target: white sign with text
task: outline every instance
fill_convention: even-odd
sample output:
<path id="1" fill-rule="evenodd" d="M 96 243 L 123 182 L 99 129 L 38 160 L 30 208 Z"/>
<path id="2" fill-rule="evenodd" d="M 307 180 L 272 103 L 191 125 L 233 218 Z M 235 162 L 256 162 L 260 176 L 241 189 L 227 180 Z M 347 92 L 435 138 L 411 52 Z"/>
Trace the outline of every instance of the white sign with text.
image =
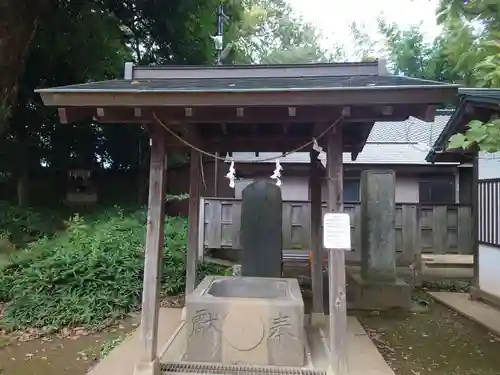
<path id="1" fill-rule="evenodd" d="M 347 251 L 351 250 L 351 239 L 350 216 L 346 213 L 325 213 L 323 220 L 323 248 L 331 250 L 343 250 Z"/>

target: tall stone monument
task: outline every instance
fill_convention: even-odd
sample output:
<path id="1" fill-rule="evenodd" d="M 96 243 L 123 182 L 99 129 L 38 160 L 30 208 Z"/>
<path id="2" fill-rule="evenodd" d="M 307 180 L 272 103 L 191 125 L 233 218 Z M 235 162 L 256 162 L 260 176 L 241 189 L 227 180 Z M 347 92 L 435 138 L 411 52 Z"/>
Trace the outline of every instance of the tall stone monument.
<path id="1" fill-rule="evenodd" d="M 242 193 L 241 225 L 240 240 L 242 249 L 241 258 L 241 276 L 264 277 L 281 277 L 282 265 L 282 196 L 280 187 L 266 181 L 257 181 L 247 186 Z"/>
<path id="2" fill-rule="evenodd" d="M 350 287 L 348 293 L 349 299 L 354 308 L 365 309 L 378 309 L 398 307 L 411 308 L 411 289 L 408 284 L 396 276 L 395 200 L 395 172 L 388 170 L 368 170 L 362 172 L 361 181 L 361 264 L 361 273 L 351 273 L 349 283 Z"/>

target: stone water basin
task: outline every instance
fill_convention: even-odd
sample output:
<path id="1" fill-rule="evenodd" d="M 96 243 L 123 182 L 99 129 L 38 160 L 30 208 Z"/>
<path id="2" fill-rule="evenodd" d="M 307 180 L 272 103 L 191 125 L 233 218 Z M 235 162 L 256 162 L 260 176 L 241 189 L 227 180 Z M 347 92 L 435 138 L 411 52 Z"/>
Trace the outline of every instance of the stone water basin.
<path id="1" fill-rule="evenodd" d="M 271 365 L 280 366 L 303 366 L 305 362 L 304 305 L 297 279 L 242 277 L 207 276 L 192 293 L 186 297 L 186 353 L 185 360 L 197 362 L 215 362 L 229 364 Z"/>

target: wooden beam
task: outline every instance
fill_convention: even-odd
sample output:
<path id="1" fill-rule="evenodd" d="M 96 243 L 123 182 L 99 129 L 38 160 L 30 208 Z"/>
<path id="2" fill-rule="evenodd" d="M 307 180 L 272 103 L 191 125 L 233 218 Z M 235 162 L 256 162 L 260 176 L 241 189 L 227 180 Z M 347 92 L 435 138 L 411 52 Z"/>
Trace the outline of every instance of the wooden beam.
<path id="1" fill-rule="evenodd" d="M 311 325 L 318 326 L 324 324 L 324 308 L 323 303 L 324 299 L 323 276 L 323 256 L 321 216 L 322 218 L 322 201 L 321 197 L 322 183 L 321 178 L 322 168 L 318 159 L 319 152 L 312 150 L 310 153 L 310 173 L 309 180 L 310 202 L 310 229 L 311 243 L 312 263 L 311 267 L 312 287 L 313 302 L 311 318 Z"/>
<path id="2" fill-rule="evenodd" d="M 66 108 L 58 108 L 58 113 L 60 121 L 63 124 L 68 124 L 67 112 Z"/>
<path id="3" fill-rule="evenodd" d="M 188 246 L 186 262 L 186 287 L 185 294 L 186 296 L 193 292 L 195 288 L 197 267 L 198 248 L 199 240 L 199 222 L 200 200 L 201 170 L 201 154 L 195 150 L 191 150 L 190 159 L 189 211 L 188 216 Z"/>
<path id="4" fill-rule="evenodd" d="M 331 123 L 340 115 L 343 108 L 349 108 L 350 115 L 344 121 L 350 123 L 376 121 L 403 121 L 411 115 L 416 116 L 422 114 L 427 106 L 417 105 L 407 105 L 396 107 L 391 115 L 382 115 L 378 106 L 364 106 L 309 106 L 287 107 L 266 106 L 254 107 L 198 107 L 194 108 L 176 107 L 110 107 L 100 108 L 101 115 L 97 116 L 97 107 L 65 107 L 69 123 L 70 122 L 86 118 L 102 123 L 148 123 L 155 122 L 153 112 L 160 118 L 167 119 L 169 123 L 183 123 L 187 121 L 207 125 L 225 123 L 267 124 L 274 123 L 317 123 L 322 122 Z"/>
<path id="5" fill-rule="evenodd" d="M 196 126 L 192 124 L 187 123 L 180 126 L 179 125 L 179 129 L 182 134 L 184 139 L 189 143 L 199 148 L 203 148 L 204 143 L 200 134 L 197 127 Z"/>
<path id="6" fill-rule="evenodd" d="M 209 152 L 287 152 L 302 145 L 312 140 L 312 136 L 293 136 L 289 135 L 273 136 L 261 136 L 255 135 L 253 136 L 228 136 L 212 137 L 202 136 L 204 147 L 203 149 Z M 355 147 L 358 142 L 346 140 L 346 144 L 344 144 L 344 152 L 356 151 Z M 186 147 L 181 142 L 171 137 L 168 141 L 168 146 L 173 148 Z M 312 148 L 309 146 L 300 151 L 307 152 Z"/>
<path id="7" fill-rule="evenodd" d="M 435 121 L 436 110 L 436 106 L 427 106 L 421 113 L 414 115 L 414 116 L 419 119 L 426 122 L 431 122 Z"/>
<path id="8" fill-rule="evenodd" d="M 150 126 L 150 135 L 152 143 L 151 152 L 149 187 L 147 232 L 146 243 L 141 321 L 140 329 L 141 335 L 141 341 L 140 366 L 158 366 L 157 347 L 160 288 L 164 239 L 164 201 L 166 182 L 166 151 L 164 133 L 159 126 Z"/>
<path id="9" fill-rule="evenodd" d="M 394 110 L 394 107 L 392 106 L 382 106 L 380 111 L 382 115 L 388 116 L 393 114 Z"/>
<path id="10" fill-rule="evenodd" d="M 105 116 L 105 113 L 104 108 L 97 108 L 96 111 L 97 117 L 100 118 Z"/>
<path id="11" fill-rule="evenodd" d="M 90 107 L 105 107 L 118 105 L 125 107 L 165 106 L 173 107 L 224 106 L 246 107 L 255 106 L 305 106 L 322 105 L 327 106 L 333 104 L 344 106 L 368 105 L 429 104 L 451 103 L 455 99 L 457 92 L 457 87 L 444 85 L 436 86 L 429 86 L 416 87 L 412 86 L 355 88 L 326 90 L 308 90 L 304 91 L 292 90 L 256 92 L 233 92 L 225 91 L 203 92 L 172 92 L 135 90 L 123 91 L 63 91 L 45 91 L 40 93 L 45 105 L 59 107 L 83 106 Z"/>
<path id="12" fill-rule="evenodd" d="M 347 362 L 347 322 L 346 299 L 345 253 L 341 250 L 329 250 L 328 254 L 329 304 L 329 315 L 330 335 L 329 339 L 330 357 L 330 365 L 333 374 L 340 375 L 345 375 L 348 373 Z M 336 126 L 327 136 L 327 160 L 328 212 L 343 212 L 343 170 L 342 147 L 342 126 Z"/>
<path id="13" fill-rule="evenodd" d="M 79 110 L 75 110 L 68 108 L 58 108 L 58 113 L 59 119 L 61 124 L 68 124 L 73 123 L 87 119 L 91 119 L 92 117 L 92 113 L 94 113 L 90 110 L 85 111 Z"/>
<path id="14" fill-rule="evenodd" d="M 354 161 L 362 150 L 366 142 L 373 127 L 374 123 L 375 122 L 369 122 L 361 124 L 359 134 L 359 138 L 358 142 L 354 145 L 354 151 L 352 157 L 351 155 L 351 160 Z M 344 137 L 345 139 L 345 134 Z"/>

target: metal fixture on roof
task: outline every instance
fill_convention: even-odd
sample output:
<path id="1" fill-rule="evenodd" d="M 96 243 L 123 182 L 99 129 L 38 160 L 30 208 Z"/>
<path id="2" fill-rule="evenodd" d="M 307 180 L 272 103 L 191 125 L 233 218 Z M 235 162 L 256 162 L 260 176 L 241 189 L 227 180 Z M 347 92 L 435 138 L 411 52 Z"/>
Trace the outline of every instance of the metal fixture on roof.
<path id="1" fill-rule="evenodd" d="M 217 35 L 213 36 L 212 37 L 215 45 L 215 49 L 217 53 L 216 65 L 222 65 L 222 62 L 227 55 L 230 51 L 232 47 L 232 43 L 228 43 L 224 48 L 223 30 L 224 32 L 224 22 L 229 19 L 224 12 L 224 7 L 222 3 L 218 5 L 217 12 Z"/>

